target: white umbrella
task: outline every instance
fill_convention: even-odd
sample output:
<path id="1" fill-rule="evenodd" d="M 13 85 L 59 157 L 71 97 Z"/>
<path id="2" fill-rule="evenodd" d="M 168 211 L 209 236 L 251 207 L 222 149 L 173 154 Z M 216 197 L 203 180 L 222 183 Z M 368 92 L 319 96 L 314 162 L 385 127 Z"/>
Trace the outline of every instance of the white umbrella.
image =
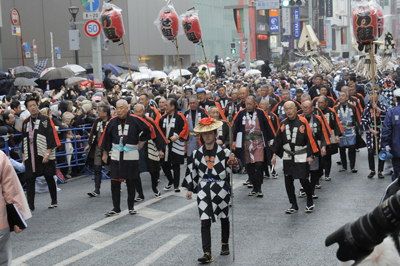
<path id="1" fill-rule="evenodd" d="M 135 82 L 139 80 L 150 80 L 150 78 L 149 74 L 137 73 L 133 74 L 132 73 L 132 78 L 133 80 L 131 81 Z M 127 79 L 127 81 L 130 80 L 130 76 L 128 76 Z"/>
<path id="2" fill-rule="evenodd" d="M 79 65 L 75 64 L 69 64 L 62 67 L 65 68 L 69 68 L 71 70 L 75 73 L 87 72 L 86 71 L 86 69 Z"/>
<path id="3" fill-rule="evenodd" d="M 260 66 L 266 63 L 262 60 L 258 60 L 253 63 L 257 66 Z"/>
<path id="4" fill-rule="evenodd" d="M 180 78 L 180 70 L 178 69 L 174 69 L 176 70 L 171 71 L 168 76 L 169 77 L 172 79 Z M 191 75 L 192 73 L 186 69 L 182 69 L 182 76 L 184 76 Z"/>
<path id="5" fill-rule="evenodd" d="M 150 77 L 153 77 L 159 79 L 165 79 L 167 78 L 167 74 L 166 74 L 162 71 L 152 71 L 150 75 Z"/>
<path id="6" fill-rule="evenodd" d="M 44 75 L 48 72 L 56 68 L 54 67 L 51 67 L 47 68 L 41 72 L 40 77 L 41 79 L 43 76 Z"/>
<path id="7" fill-rule="evenodd" d="M 151 71 L 148 67 L 144 66 L 140 66 L 142 67 L 139 67 L 139 71 L 142 73 L 146 74 L 150 74 L 151 72 Z"/>
<path id="8" fill-rule="evenodd" d="M 254 75 L 261 74 L 261 71 L 260 71 L 256 69 L 252 69 L 248 71 L 247 71 L 245 75 L 245 77 L 249 76 L 250 75 Z"/>

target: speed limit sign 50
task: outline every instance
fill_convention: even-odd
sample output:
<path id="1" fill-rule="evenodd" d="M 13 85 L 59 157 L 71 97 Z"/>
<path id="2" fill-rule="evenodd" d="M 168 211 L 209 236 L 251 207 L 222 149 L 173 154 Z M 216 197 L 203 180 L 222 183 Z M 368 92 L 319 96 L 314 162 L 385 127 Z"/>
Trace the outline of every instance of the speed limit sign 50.
<path id="1" fill-rule="evenodd" d="M 87 21 L 84 27 L 85 33 L 90 37 L 95 37 L 99 35 L 101 30 L 101 26 L 99 22 L 95 20 L 90 20 L 88 21 Z"/>

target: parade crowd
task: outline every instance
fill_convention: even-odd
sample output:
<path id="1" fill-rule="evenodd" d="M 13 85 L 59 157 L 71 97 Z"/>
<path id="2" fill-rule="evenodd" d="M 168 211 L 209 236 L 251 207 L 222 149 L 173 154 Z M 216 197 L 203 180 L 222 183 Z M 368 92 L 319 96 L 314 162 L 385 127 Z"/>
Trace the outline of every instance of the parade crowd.
<path id="1" fill-rule="evenodd" d="M 395 70 L 381 73 L 375 84 L 352 72 L 352 64 L 338 63 L 333 71 L 326 72 L 301 66 L 291 71 L 280 70 L 265 61 L 259 74 L 245 74 L 240 67 L 241 60 L 222 59 L 215 56 L 215 70 L 209 76 L 207 67 L 198 67 L 195 63 L 187 69 L 192 73 L 183 78 L 138 80 L 134 82 L 111 79 L 111 71 L 105 71 L 104 88 L 98 89 L 90 81 L 73 86 L 47 84 L 46 89 L 22 87 L 3 97 L 0 113 L 0 134 L 9 136 L 9 147 L 22 146 L 22 152 L 10 151 L 11 160 L 22 160 L 26 173 L 18 176 L 27 193 L 27 206 L 21 209 L 34 212 L 35 181 L 38 176 L 45 176 L 51 197 L 50 209 L 58 207 L 56 186 L 53 177 L 60 159 L 55 157 L 56 152 L 68 149 L 59 139 L 80 139 L 82 134 L 67 131 L 58 133 L 58 129 L 70 129 L 89 124 L 88 140 L 83 149 L 87 151 L 86 164 L 94 173 L 94 190 L 87 193 L 91 197 L 100 196 L 102 176 L 106 174 L 110 176 L 113 208 L 105 216 L 118 215 L 121 211 L 121 184 L 126 183 L 129 214 L 137 214 L 133 203 L 145 200 L 141 179 L 146 171 L 150 173 L 152 196 L 161 199 L 163 190 L 181 193 L 181 187 L 187 188 L 186 197 L 191 200 L 193 192 L 197 194 L 204 255 L 198 261 L 205 263 L 212 261 L 210 223 L 221 218 L 222 244 L 221 255 L 229 255 L 229 209 L 231 192 L 230 173 L 248 174 L 245 184 L 250 189 L 247 196 L 263 198 L 262 186 L 265 178 L 279 178 L 275 164 L 279 157 L 283 162 L 283 177 L 290 206 L 284 212 L 291 215 L 299 211 L 298 198 L 306 198 L 305 212 L 312 213 L 315 209 L 316 189 L 321 188 L 320 180 L 330 181 L 339 174 L 331 172 L 333 162 L 341 166 L 339 172 L 358 172 L 356 167 L 357 151 L 367 147 L 370 174 L 364 178 L 385 178 L 385 174 L 392 173 L 392 180 L 396 179 L 400 171 L 400 142 L 398 137 L 400 109 L 396 106 L 400 99 L 400 78 Z M 81 167 L 66 167 L 61 172 L 69 179 L 80 173 Z M 393 155 L 392 161 L 379 159 L 378 152 L 385 150 Z M 332 162 L 332 155 L 340 154 L 340 161 Z M 295 179 L 301 183 L 300 191 L 295 191 Z M 14 79 L 11 71 L 4 81 Z M 185 167 L 185 175 L 181 176 L 181 167 Z M 2 139 L 0 148 L 5 147 Z M 23 122 L 16 126 L 18 120 Z"/>

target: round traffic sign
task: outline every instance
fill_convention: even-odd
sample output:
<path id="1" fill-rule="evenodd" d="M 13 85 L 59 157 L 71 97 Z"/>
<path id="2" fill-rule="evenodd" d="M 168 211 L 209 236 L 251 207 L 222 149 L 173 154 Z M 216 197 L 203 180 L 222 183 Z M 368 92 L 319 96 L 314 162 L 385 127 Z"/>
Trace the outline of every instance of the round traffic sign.
<path id="1" fill-rule="evenodd" d="M 25 44 L 25 50 L 26 52 L 30 52 L 30 45 L 27 41 Z"/>
<path id="2" fill-rule="evenodd" d="M 33 49 L 34 53 L 37 53 L 37 46 L 35 38 L 33 41 Z"/>
<path id="3" fill-rule="evenodd" d="M 12 8 L 10 14 L 11 21 L 13 25 L 18 25 L 20 21 L 19 13 L 17 9 L 16 8 Z"/>
<path id="4" fill-rule="evenodd" d="M 85 33 L 90 37 L 95 37 L 99 35 L 101 31 L 101 26 L 99 22 L 95 20 L 90 20 L 88 21 L 87 21 L 84 27 Z"/>
<path id="5" fill-rule="evenodd" d="M 81 0 L 81 1 L 83 5 L 85 10 L 89 12 L 93 12 L 97 10 L 98 9 L 100 4 L 100 0 Z"/>

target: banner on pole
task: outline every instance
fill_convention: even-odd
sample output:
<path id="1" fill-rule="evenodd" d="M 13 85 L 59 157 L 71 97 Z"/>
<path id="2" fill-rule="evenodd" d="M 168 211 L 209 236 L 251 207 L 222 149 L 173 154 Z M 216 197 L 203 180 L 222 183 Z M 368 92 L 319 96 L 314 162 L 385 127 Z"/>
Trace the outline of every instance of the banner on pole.
<path id="1" fill-rule="evenodd" d="M 238 34 L 239 33 L 244 33 L 244 16 L 243 9 L 233 9 L 234 15 L 234 19 L 236 26 Z"/>
<path id="2" fill-rule="evenodd" d="M 290 14 L 291 9 L 289 8 L 283 8 L 282 11 L 282 26 L 283 30 L 284 30 L 282 35 L 285 36 L 291 36 L 291 23 Z"/>
<path id="3" fill-rule="evenodd" d="M 333 0 L 326 0 L 326 17 L 333 17 Z"/>

